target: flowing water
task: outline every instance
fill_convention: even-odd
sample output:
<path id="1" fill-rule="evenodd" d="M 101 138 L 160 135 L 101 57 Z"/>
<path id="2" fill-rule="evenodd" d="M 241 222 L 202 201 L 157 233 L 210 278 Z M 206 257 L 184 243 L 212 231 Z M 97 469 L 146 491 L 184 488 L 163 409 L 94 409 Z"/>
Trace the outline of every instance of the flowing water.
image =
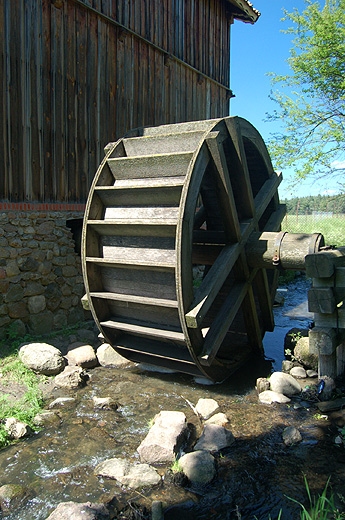
<path id="1" fill-rule="evenodd" d="M 315 409 L 306 406 L 266 405 L 260 404 L 254 388 L 257 377 L 266 377 L 274 370 L 279 370 L 284 356 L 283 340 L 286 333 L 293 326 L 308 325 L 311 316 L 305 315 L 306 283 L 298 280 L 286 293 L 284 307 L 276 309 L 276 331 L 267 337 L 265 348 L 267 359 L 255 360 L 222 384 L 208 385 L 187 375 L 157 372 L 149 367 L 137 366 L 125 369 L 111 369 L 99 367 L 89 371 L 90 379 L 86 386 L 73 392 L 64 390 L 54 391 L 49 401 L 59 396 L 72 396 L 76 400 L 56 409 L 58 420 L 35 435 L 0 452 L 0 484 L 22 484 L 27 488 L 29 499 L 13 513 L 2 516 L 8 520 L 44 520 L 61 501 L 114 503 L 118 511 L 130 506 L 131 515 L 116 518 L 141 518 L 135 511 L 137 504 L 150 510 L 153 499 L 162 501 L 165 508 L 164 520 L 185 519 L 276 519 L 282 507 L 284 512 L 281 520 L 298 520 L 300 507 L 287 497 L 306 502 L 303 474 L 307 476 L 311 490 L 320 493 L 330 475 L 334 491 L 341 494 L 345 475 L 345 449 L 334 445 L 335 426 L 333 421 L 315 418 Z M 95 466 L 106 458 L 119 457 L 138 463 L 137 447 L 148 432 L 150 420 L 162 410 L 184 411 L 191 430 L 197 435 L 201 433 L 201 426 L 189 403 L 196 404 L 200 397 L 215 399 L 229 419 L 229 427 L 237 442 L 217 456 L 217 478 L 203 490 L 184 488 L 176 485 L 167 477 L 169 468 L 165 466 L 157 467 L 160 474 L 166 477 L 158 488 L 135 491 L 123 488 L 113 480 L 99 478 L 93 474 Z M 285 447 L 281 436 L 284 428 L 291 425 L 298 427 L 304 440 L 296 447 Z M 95 410 L 92 399 L 94 397 L 113 397 L 119 404 L 117 411 Z M 338 422 L 343 416 L 338 412 Z"/>

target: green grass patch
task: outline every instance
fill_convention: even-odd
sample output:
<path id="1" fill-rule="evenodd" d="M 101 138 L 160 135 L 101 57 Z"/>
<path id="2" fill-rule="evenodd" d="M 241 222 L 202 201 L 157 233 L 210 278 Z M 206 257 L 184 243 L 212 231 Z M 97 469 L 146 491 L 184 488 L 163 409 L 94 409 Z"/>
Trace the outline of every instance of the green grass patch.
<path id="1" fill-rule="evenodd" d="M 0 343 L 0 386 L 2 391 L 0 395 L 0 449 L 7 445 L 11 442 L 2 424 L 5 419 L 13 417 L 28 424 L 33 430 L 37 430 L 33 421 L 34 416 L 41 411 L 44 405 L 42 393 L 40 389 L 40 383 L 46 380 L 48 376 L 38 375 L 24 365 L 20 360 L 18 356 L 18 351 L 21 345 L 30 342 L 47 342 L 51 339 L 58 336 L 67 336 L 72 334 L 83 325 L 79 323 L 75 325 L 62 330 L 55 331 L 49 335 L 41 336 L 26 335 L 24 336 L 18 336 L 15 327 L 9 327 L 7 331 L 7 338 Z M 19 398 L 14 398 L 17 393 Z M 8 394 L 6 391 L 8 387 Z"/>
<path id="2" fill-rule="evenodd" d="M 345 215 L 335 215 L 331 217 L 316 217 L 312 215 L 295 215 L 287 214 L 283 220 L 282 225 L 282 231 L 286 231 L 290 233 L 308 233 L 306 234 L 320 233 L 324 236 L 326 245 L 334 245 L 338 247 L 345 245 Z"/>

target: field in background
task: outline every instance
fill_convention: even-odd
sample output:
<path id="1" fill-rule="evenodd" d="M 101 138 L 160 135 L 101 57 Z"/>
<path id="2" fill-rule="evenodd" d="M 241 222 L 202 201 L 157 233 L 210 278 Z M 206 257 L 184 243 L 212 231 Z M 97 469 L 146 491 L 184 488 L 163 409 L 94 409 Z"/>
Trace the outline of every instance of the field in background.
<path id="1" fill-rule="evenodd" d="M 345 214 L 335 215 L 325 217 L 321 215 L 295 215 L 287 214 L 283 220 L 282 225 L 282 231 L 286 231 L 292 233 L 306 233 L 310 234 L 315 233 L 320 233 L 324 235 L 326 245 L 345 246 Z"/>

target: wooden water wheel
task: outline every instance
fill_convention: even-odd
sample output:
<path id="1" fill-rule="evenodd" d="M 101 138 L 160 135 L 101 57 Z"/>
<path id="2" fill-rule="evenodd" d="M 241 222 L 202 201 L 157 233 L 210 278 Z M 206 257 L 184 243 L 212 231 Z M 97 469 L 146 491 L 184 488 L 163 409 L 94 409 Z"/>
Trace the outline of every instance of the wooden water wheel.
<path id="1" fill-rule="evenodd" d="M 256 129 L 245 120 L 235 116 L 222 119 L 192 122 L 137 129 L 118 141 L 107 146 L 106 155 L 97 172 L 90 191 L 84 219 L 82 245 L 83 274 L 89 303 L 94 319 L 107 341 L 124 357 L 137 362 L 145 362 L 220 381 L 227 377 L 255 351 L 261 351 L 264 332 L 273 329 L 272 303 L 275 290 L 276 272 L 253 266 L 247 259 L 246 249 L 253 235 L 263 232 L 278 232 L 285 208 L 279 204 L 277 189 L 281 179 L 273 170 L 265 144 Z"/>

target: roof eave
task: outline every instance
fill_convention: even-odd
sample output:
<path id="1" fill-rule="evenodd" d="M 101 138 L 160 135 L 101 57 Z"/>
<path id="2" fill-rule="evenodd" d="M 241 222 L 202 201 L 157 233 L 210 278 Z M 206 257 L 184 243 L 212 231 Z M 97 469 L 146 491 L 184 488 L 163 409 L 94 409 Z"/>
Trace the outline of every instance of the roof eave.
<path id="1" fill-rule="evenodd" d="M 260 12 L 256 9 L 253 6 L 248 0 L 227 0 L 232 6 L 232 14 L 234 18 L 240 20 L 244 22 L 253 24 L 257 21 L 260 16 Z"/>

